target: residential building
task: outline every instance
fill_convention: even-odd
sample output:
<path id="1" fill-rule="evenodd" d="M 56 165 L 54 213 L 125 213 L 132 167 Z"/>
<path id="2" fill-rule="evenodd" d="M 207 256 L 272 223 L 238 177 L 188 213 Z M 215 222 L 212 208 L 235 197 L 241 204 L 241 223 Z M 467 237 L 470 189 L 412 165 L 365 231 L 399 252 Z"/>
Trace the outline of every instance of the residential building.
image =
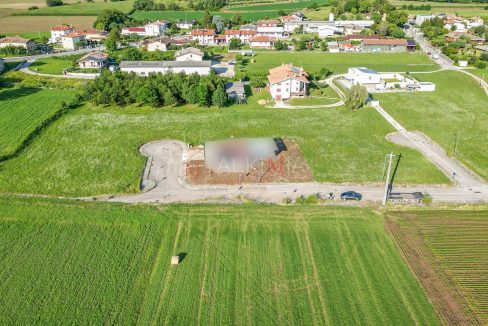
<path id="1" fill-rule="evenodd" d="M 331 41 L 327 42 L 328 51 L 331 53 L 339 53 L 340 51 L 339 45 L 337 41 Z"/>
<path id="2" fill-rule="evenodd" d="M 146 31 L 145 27 L 125 27 L 127 28 L 122 28 L 121 33 L 121 35 L 136 35 L 142 37 L 146 36 Z"/>
<path id="3" fill-rule="evenodd" d="M 180 20 L 176 22 L 176 26 L 181 29 L 192 29 L 196 22 L 195 20 Z"/>
<path id="4" fill-rule="evenodd" d="M 328 25 L 325 25 L 318 27 L 317 33 L 318 31 L 318 35 L 320 38 L 333 37 L 336 31 L 336 27 L 334 26 Z"/>
<path id="5" fill-rule="evenodd" d="M 64 36 L 71 34 L 74 30 L 71 26 L 65 25 L 58 25 L 60 26 L 55 26 L 50 29 L 51 36 L 49 40 L 49 43 L 57 43 L 61 42 L 61 38 Z"/>
<path id="6" fill-rule="evenodd" d="M 191 34 L 192 40 L 197 41 L 199 45 L 213 45 L 217 42 L 215 42 L 215 38 L 216 34 L 214 29 L 195 29 L 191 31 Z"/>
<path id="7" fill-rule="evenodd" d="M 225 39 L 225 43 L 230 43 L 231 38 L 236 38 L 240 40 L 241 43 L 246 44 L 250 44 L 250 40 L 255 36 L 256 36 L 257 32 L 256 30 L 226 30 L 224 31 Z"/>
<path id="8" fill-rule="evenodd" d="M 101 52 L 94 52 L 87 54 L 78 60 L 78 64 L 80 68 L 97 68 L 101 69 L 101 68 L 105 67 L 108 61 L 108 54 Z"/>
<path id="9" fill-rule="evenodd" d="M 225 85 L 225 89 L 228 99 L 232 100 L 238 103 L 242 103 L 246 101 L 246 97 L 245 86 L 243 82 L 226 82 Z"/>
<path id="10" fill-rule="evenodd" d="M 451 32 L 446 35 L 445 36 L 445 41 L 448 43 L 455 42 L 462 38 L 467 39 L 469 39 L 469 43 L 473 44 L 474 45 L 482 45 L 485 43 L 485 39 L 483 37 L 479 37 L 473 34 L 469 34 L 465 32 L 461 32 L 455 31 L 457 32 Z"/>
<path id="11" fill-rule="evenodd" d="M 268 88 L 274 101 L 279 101 L 286 100 L 295 97 L 302 97 L 307 95 L 307 87 L 309 83 L 308 78 L 308 74 L 300 67 L 296 67 L 291 64 L 284 64 L 280 66 L 269 70 L 268 79 Z"/>
<path id="12" fill-rule="evenodd" d="M 284 27 L 279 25 L 279 22 L 276 20 L 259 20 L 257 24 L 257 35 L 263 36 L 267 36 L 271 37 L 280 38 L 284 36 Z"/>
<path id="13" fill-rule="evenodd" d="M 144 42 L 144 46 L 149 52 L 160 51 L 164 52 L 168 50 L 170 45 L 175 42 L 173 42 L 170 38 L 164 37 L 160 37 L 162 38 L 159 38 L 148 40 Z"/>
<path id="14" fill-rule="evenodd" d="M 364 52 L 407 52 L 407 50 L 409 45 L 406 39 L 364 39 L 363 42 L 362 48 Z"/>
<path id="15" fill-rule="evenodd" d="M 68 35 L 64 36 L 63 36 L 61 40 L 63 48 L 66 49 L 75 50 L 79 48 L 81 44 L 85 43 L 86 39 L 86 38 L 85 34 L 77 32 L 73 32 Z"/>
<path id="16" fill-rule="evenodd" d="M 143 36 L 155 37 L 163 35 L 169 23 L 166 21 L 161 21 L 157 20 L 159 21 L 147 23 L 144 27 L 145 31 L 145 35 Z"/>
<path id="17" fill-rule="evenodd" d="M 152 73 L 160 73 L 164 74 L 169 72 L 176 73 L 194 74 L 195 73 L 199 75 L 209 75 L 211 68 L 211 60 L 205 60 L 203 61 L 122 61 L 119 66 L 121 71 L 128 72 L 132 72 L 142 76 L 146 76 Z"/>
<path id="18" fill-rule="evenodd" d="M 193 47 L 189 47 L 178 51 L 176 51 L 175 56 L 176 61 L 203 61 L 204 55 L 204 53 L 200 50 L 196 48 Z"/>
<path id="19" fill-rule="evenodd" d="M 257 31 L 257 26 L 252 24 L 244 24 L 246 25 L 241 25 L 239 29 L 242 30 L 252 30 Z"/>
<path id="20" fill-rule="evenodd" d="M 432 19 L 436 16 L 432 14 L 417 14 L 415 20 L 415 25 L 417 26 L 421 26 L 424 21 Z"/>
<path id="21" fill-rule="evenodd" d="M 352 67 L 348 69 L 347 74 L 345 78 L 354 84 L 359 84 L 363 85 L 368 84 L 379 84 L 381 81 L 381 75 L 374 70 L 363 67 Z"/>
<path id="22" fill-rule="evenodd" d="M 28 51 L 32 51 L 36 49 L 36 44 L 32 40 L 28 39 L 18 36 L 12 36 L 8 37 L 5 37 L 0 39 L 0 48 L 10 46 L 20 47 L 24 48 Z"/>
<path id="23" fill-rule="evenodd" d="M 250 47 L 253 48 L 271 49 L 274 48 L 274 44 L 276 43 L 277 39 L 274 37 L 259 35 L 252 38 L 251 37 L 250 43 Z"/>
<path id="24" fill-rule="evenodd" d="M 100 42 L 106 39 L 108 33 L 107 32 L 103 30 L 93 29 L 87 29 L 89 30 L 85 30 L 82 32 L 81 33 L 85 34 L 86 39 L 89 41 L 96 42 Z"/>

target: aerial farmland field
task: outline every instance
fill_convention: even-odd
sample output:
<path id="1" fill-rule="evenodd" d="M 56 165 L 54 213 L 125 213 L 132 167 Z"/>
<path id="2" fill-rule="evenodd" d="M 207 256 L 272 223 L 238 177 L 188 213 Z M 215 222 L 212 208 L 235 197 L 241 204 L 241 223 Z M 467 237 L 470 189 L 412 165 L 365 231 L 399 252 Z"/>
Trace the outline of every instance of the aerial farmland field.
<path id="1" fill-rule="evenodd" d="M 444 324 L 479 324 L 486 325 L 488 321 L 488 210 L 464 209 L 466 210 L 418 211 L 392 212 L 388 214 L 389 218 L 387 227 L 405 258 L 422 283 L 441 318 Z"/>
<path id="2" fill-rule="evenodd" d="M 53 116 L 60 108 L 61 101 L 68 101 L 73 98 L 74 92 L 69 90 L 46 90 L 30 88 L 15 88 L 0 90 L 0 100 L 2 104 L 0 107 L 0 157 L 12 154 L 19 147 L 29 134 L 35 130 L 42 122 Z"/>
<path id="3" fill-rule="evenodd" d="M 419 284 L 410 272 L 383 228 L 382 218 L 368 209 L 299 206 L 287 207 L 244 205 L 236 206 L 206 205 L 140 206 L 8 197 L 0 197 L 0 266 L 0 323 L 43 324 L 156 324 L 160 325 L 221 324 L 294 324 L 298 325 L 351 324 L 408 324 L 437 325 L 438 320 Z M 184 257 L 179 266 L 170 266 L 170 256 L 179 254 Z"/>

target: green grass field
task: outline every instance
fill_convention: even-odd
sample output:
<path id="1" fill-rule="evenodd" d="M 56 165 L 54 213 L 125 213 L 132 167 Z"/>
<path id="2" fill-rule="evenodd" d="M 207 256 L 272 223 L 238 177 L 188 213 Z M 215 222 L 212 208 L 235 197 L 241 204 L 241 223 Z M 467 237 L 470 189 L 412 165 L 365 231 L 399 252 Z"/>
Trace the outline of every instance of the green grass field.
<path id="1" fill-rule="evenodd" d="M 57 58 L 42 58 L 44 59 L 39 59 L 34 62 L 30 67 L 29 65 L 29 70 L 41 73 L 59 75 L 63 74 L 63 71 L 73 65 L 73 60 L 69 59 Z"/>
<path id="2" fill-rule="evenodd" d="M 0 305 L 0 324 L 129 324 L 185 325 L 206 324 L 302 325 L 347 324 L 394 325 L 404 324 L 439 325 L 434 312 L 416 279 L 411 274 L 383 228 L 382 218 L 367 209 L 308 206 L 287 207 L 244 205 L 217 205 L 133 206 L 114 204 L 0 197 Z M 179 266 L 170 266 L 170 256 L 182 253 L 187 254 Z"/>
<path id="3" fill-rule="evenodd" d="M 246 5 L 242 5 L 242 1 L 239 6 L 229 6 L 224 9 L 230 11 L 236 11 L 240 12 L 251 11 L 260 11 L 279 10 L 281 9 L 287 11 L 292 10 L 303 9 L 309 6 L 314 3 L 316 3 L 320 5 L 324 5 L 328 3 L 328 1 L 320 1 L 307 0 L 303 1 L 287 2 L 277 3 L 255 4 Z"/>
<path id="4" fill-rule="evenodd" d="M 66 195 L 74 196 L 130 192 L 137 191 L 145 160 L 138 152 L 138 147 L 149 141 L 167 138 L 200 144 L 208 140 L 236 137 L 279 136 L 296 140 L 313 171 L 315 180 L 335 182 L 381 182 L 384 154 L 393 151 L 404 155 L 396 181 L 403 183 L 447 183 L 447 178 L 416 151 L 394 145 L 385 139 L 385 135 L 394 130 L 373 110 L 368 108 L 354 112 L 342 108 L 303 110 L 267 109 L 250 104 L 241 107 L 237 106 L 220 109 L 188 108 L 150 109 L 138 107 L 118 108 L 93 108 L 89 105 L 66 115 L 46 130 L 42 136 L 18 157 L 3 163 L 0 170 L 0 192 L 11 192 Z M 17 179 L 16 183 L 12 184 L 12 178 Z"/>
<path id="5" fill-rule="evenodd" d="M 249 62 L 244 68 L 245 71 L 252 73 L 261 73 L 266 72 L 271 68 L 281 65 L 283 63 L 292 63 L 302 67 L 309 72 L 318 72 L 321 68 L 325 67 L 337 74 L 347 72 L 347 68 L 353 66 L 363 66 L 380 71 L 433 71 L 438 69 L 438 66 L 434 63 L 424 54 L 416 54 L 404 53 L 394 54 L 346 53 L 325 53 L 317 51 L 311 52 L 281 52 L 272 51 L 268 52 L 260 52 L 253 58 L 257 61 L 254 63 Z"/>
<path id="6" fill-rule="evenodd" d="M 45 7 L 35 10 L 20 10 L 12 12 L 12 15 L 41 16 L 96 16 L 101 11 L 109 9 L 116 9 L 126 13 L 132 11 L 134 0 L 125 0 L 127 1 L 107 2 L 95 2 L 91 3 L 85 2 L 72 3 L 61 6 L 49 7 Z"/>
<path id="7" fill-rule="evenodd" d="M 74 92 L 69 90 L 16 88 L 1 90 L 0 94 L 0 157 L 11 154 L 19 147 L 29 134 L 35 130 L 37 126 L 50 117 L 60 109 L 59 105 L 63 100 L 68 101 L 73 97 Z"/>
<path id="8" fill-rule="evenodd" d="M 456 155 L 459 159 L 485 179 L 488 179 L 488 154 L 487 131 L 488 122 L 487 99 L 486 95 L 475 80 L 468 76 L 461 73 L 448 71 L 431 74 L 416 74 L 415 77 L 423 81 L 431 81 L 436 83 L 436 92 L 399 93 L 378 95 L 374 97 L 380 100 L 384 108 L 409 130 L 420 130 L 429 136 L 449 152 L 453 154 L 455 139 L 460 131 L 460 139 Z"/>
<path id="9" fill-rule="evenodd" d="M 389 218 L 393 221 L 392 234 L 407 260 L 425 286 L 426 290 L 445 324 L 451 324 L 457 320 L 459 324 L 486 325 L 488 321 L 488 210 L 474 207 L 461 210 L 446 210 L 442 211 L 424 210 L 417 210 L 388 213 Z M 460 307 L 459 311 L 454 308 L 449 298 L 453 298 Z"/>

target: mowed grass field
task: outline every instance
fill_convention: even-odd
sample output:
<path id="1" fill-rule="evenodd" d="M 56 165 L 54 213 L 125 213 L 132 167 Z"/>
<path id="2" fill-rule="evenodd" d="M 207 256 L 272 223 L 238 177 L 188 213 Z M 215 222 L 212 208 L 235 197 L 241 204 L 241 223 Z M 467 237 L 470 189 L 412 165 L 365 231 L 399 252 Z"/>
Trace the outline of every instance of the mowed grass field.
<path id="1" fill-rule="evenodd" d="M 266 72 L 271 68 L 281 65 L 283 63 L 292 63 L 299 66 L 303 66 L 306 71 L 314 73 L 325 67 L 337 74 L 347 72 L 347 67 L 363 66 L 383 72 L 396 72 L 433 71 L 439 67 L 424 54 L 400 53 L 392 54 L 350 53 L 325 53 L 317 51 L 311 52 L 282 52 L 270 51 L 268 52 L 258 52 L 256 56 L 252 57 L 256 62 L 254 63 L 248 62 L 243 69 L 248 72 L 253 73 L 261 73 Z"/>
<path id="2" fill-rule="evenodd" d="M 434 325 L 440 324 L 431 305 L 384 230 L 382 219 L 368 209 L 308 206 L 285 207 L 245 205 L 218 205 L 132 206 L 116 204 L 0 197 L 0 323 L 5 324 L 121 324 L 189 325 L 202 324 L 304 325 L 347 324 L 395 325 L 403 324 Z M 170 256 L 179 254 L 185 257 L 179 266 L 170 266 Z"/>
<path id="3" fill-rule="evenodd" d="M 487 5 L 484 3 L 466 3 L 452 2 L 454 3 L 446 2 L 418 1 L 392 0 L 391 3 L 398 7 L 405 5 L 407 6 L 412 5 L 416 6 L 423 5 L 429 5 L 433 8 L 430 10 L 406 10 L 411 14 L 434 13 L 449 13 L 453 14 L 456 13 L 461 16 L 465 17 L 482 16 L 488 16 L 488 10 L 483 8 Z"/>
<path id="4" fill-rule="evenodd" d="M 142 20 L 160 20 L 164 19 L 171 20 L 182 19 L 186 20 L 191 19 L 202 19 L 204 16 L 204 11 L 140 11 L 138 10 L 131 14 L 131 18 Z M 279 10 L 270 10 L 268 11 L 264 11 L 222 12 L 224 11 L 216 12 L 211 12 L 212 15 L 216 15 L 220 16 L 224 18 L 231 18 L 237 14 L 238 14 L 243 18 L 252 21 L 256 21 L 260 19 L 271 18 L 275 18 L 279 17 Z"/>
<path id="5" fill-rule="evenodd" d="M 432 302 L 445 324 L 479 324 L 484 325 L 488 324 L 488 208 L 472 209 L 438 211 L 422 211 L 415 210 L 404 212 L 392 212 L 388 214 L 389 218 L 388 228 L 394 239 L 413 270 L 422 282 Z"/>
<path id="6" fill-rule="evenodd" d="M 446 71 L 430 74 L 416 74 L 415 78 L 424 81 L 430 81 L 436 83 L 436 92 L 398 93 L 375 95 L 381 102 L 384 108 L 409 130 L 420 130 L 437 142 L 452 155 L 458 131 L 460 134 L 456 157 L 484 178 L 488 180 L 488 144 L 487 140 L 488 112 L 488 99 L 484 91 L 480 88 L 479 83 L 467 75 L 457 72 Z"/>
<path id="7" fill-rule="evenodd" d="M 319 5 L 323 5 L 329 2 L 324 0 L 320 1 L 307 0 L 305 1 L 282 2 L 280 3 L 272 3 L 254 4 L 246 5 L 241 2 L 237 5 L 238 4 L 229 5 L 223 9 L 230 11 L 236 11 L 240 12 L 249 11 L 256 11 L 281 10 L 279 9 L 286 10 L 292 10 L 303 9 L 315 3 Z"/>
<path id="8" fill-rule="evenodd" d="M 73 60 L 69 59 L 64 59 L 61 57 L 57 58 L 49 58 L 37 59 L 34 63 L 29 66 L 29 70 L 31 70 L 39 73 L 59 75 L 63 74 L 63 71 L 73 65 Z"/>
<path id="9" fill-rule="evenodd" d="M 144 167 L 145 159 L 137 150 L 144 143 L 160 139 L 176 139 L 195 144 L 202 144 L 208 140 L 226 139 L 232 137 L 283 137 L 295 140 L 313 171 L 316 181 L 374 183 L 382 182 L 384 155 L 392 151 L 403 156 L 396 180 L 400 183 L 448 183 L 447 178 L 420 154 L 414 150 L 397 146 L 387 141 L 384 136 L 394 130 L 372 109 L 349 111 L 343 108 L 298 110 L 268 109 L 254 105 L 234 106 L 222 109 L 185 107 L 154 109 L 140 107 L 112 108 L 95 108 L 89 105 L 68 113 L 45 130 L 42 135 L 18 157 L 3 163 L 0 170 L 0 192 L 36 193 L 75 196 L 133 192 L 138 191 L 140 179 Z"/>
<path id="10" fill-rule="evenodd" d="M 75 92 L 68 90 L 45 89 L 19 88 L 0 90 L 0 157 L 8 155 L 12 153 L 19 147 L 29 134 L 35 130 L 41 123 L 55 114 L 60 108 L 60 104 L 63 100 L 68 101 L 73 98 Z"/>

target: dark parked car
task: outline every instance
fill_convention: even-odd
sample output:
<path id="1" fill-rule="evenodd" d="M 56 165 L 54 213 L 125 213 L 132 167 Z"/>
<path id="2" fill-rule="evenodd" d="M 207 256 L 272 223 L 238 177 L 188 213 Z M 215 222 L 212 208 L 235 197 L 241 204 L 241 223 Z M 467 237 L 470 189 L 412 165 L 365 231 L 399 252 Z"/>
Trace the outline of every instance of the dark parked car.
<path id="1" fill-rule="evenodd" d="M 354 200 L 359 201 L 362 199 L 362 195 L 361 194 L 354 191 L 348 191 L 341 193 L 341 199 L 344 200 Z"/>

